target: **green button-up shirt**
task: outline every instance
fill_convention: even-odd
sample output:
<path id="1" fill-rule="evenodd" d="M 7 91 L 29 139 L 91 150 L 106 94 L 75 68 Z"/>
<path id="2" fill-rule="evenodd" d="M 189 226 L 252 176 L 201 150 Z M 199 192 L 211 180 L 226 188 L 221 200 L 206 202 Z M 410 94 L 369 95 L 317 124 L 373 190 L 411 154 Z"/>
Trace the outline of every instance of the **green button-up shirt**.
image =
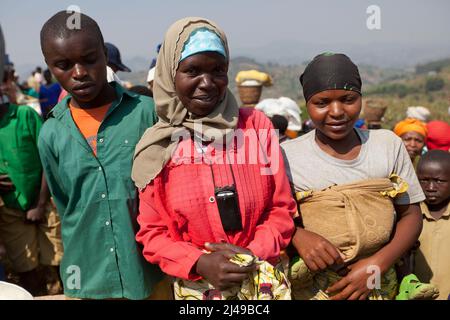
<path id="1" fill-rule="evenodd" d="M 42 175 L 42 166 L 39 157 L 37 146 L 39 132 L 42 126 L 42 121 L 38 113 L 28 106 L 18 106 L 13 104 L 9 104 L 7 113 L 0 120 L 0 174 L 7 174 L 15 186 L 15 190 L 7 193 L 0 194 L 4 202 L 7 207 L 27 211 L 37 200 L 40 190 Z"/>
<path id="2" fill-rule="evenodd" d="M 61 270 L 65 294 L 70 297 L 100 299 L 115 298 L 143 299 L 149 296 L 155 283 L 161 280 L 162 274 L 157 266 L 146 262 L 136 241 L 138 196 L 131 177 L 131 167 L 135 146 L 146 129 L 157 121 L 152 98 L 132 93 L 113 82 L 117 98 L 112 104 L 99 128 L 97 136 L 97 156 L 94 156 L 91 148 L 75 124 L 68 107 L 69 96 L 55 106 L 40 133 L 38 146 L 47 181 L 61 218 L 64 253 Z"/>

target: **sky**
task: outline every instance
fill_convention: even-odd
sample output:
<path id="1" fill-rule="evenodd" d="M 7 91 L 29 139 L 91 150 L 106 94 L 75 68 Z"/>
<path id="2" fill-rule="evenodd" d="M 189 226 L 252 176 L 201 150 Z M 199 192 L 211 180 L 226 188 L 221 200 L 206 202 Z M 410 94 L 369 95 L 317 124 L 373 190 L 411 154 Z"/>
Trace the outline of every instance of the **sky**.
<path id="1" fill-rule="evenodd" d="M 0 0 L 0 21 L 6 40 L 6 49 L 16 66 L 44 64 L 39 41 L 39 33 L 43 23 L 55 13 L 75 5 L 98 22 L 106 41 L 111 42 L 118 46 L 125 60 L 137 57 L 148 59 L 148 64 L 155 55 L 156 45 L 161 42 L 168 27 L 179 18 L 190 16 L 201 16 L 214 20 L 227 34 L 231 56 L 245 55 L 261 60 L 284 62 L 306 59 L 312 55 L 328 49 L 354 52 L 358 59 L 363 61 L 365 57 L 377 53 L 373 61 L 410 64 L 429 59 L 450 56 L 450 1 L 446 0 L 317 0 L 313 1 L 295 0 L 158 0 L 40 0 L 36 1 Z M 372 14 L 365 12 L 370 5 L 377 5 L 380 9 L 381 29 L 369 30 L 366 23 Z"/>

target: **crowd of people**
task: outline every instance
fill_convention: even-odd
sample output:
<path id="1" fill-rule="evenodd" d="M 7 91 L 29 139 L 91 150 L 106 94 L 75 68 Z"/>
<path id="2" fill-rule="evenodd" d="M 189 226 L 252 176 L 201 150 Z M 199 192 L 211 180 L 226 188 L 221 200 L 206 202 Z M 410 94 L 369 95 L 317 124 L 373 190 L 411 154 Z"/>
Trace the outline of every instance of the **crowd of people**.
<path id="1" fill-rule="evenodd" d="M 25 84 L 18 85 L 12 64 L 6 60 L 0 95 L 0 267 L 0 279 L 17 283 L 35 296 L 63 294 L 66 299 L 216 299 L 383 300 L 450 299 L 450 207 L 450 123 L 432 120 L 432 114 L 424 107 L 411 107 L 404 119 L 392 129 L 367 129 L 361 117 L 363 90 L 358 68 L 346 54 L 325 52 L 314 57 L 300 77 L 309 120 L 302 124 L 297 104 L 289 98 L 272 99 L 254 107 L 242 108 L 228 87 L 229 48 L 225 33 L 216 23 L 204 18 L 189 17 L 177 21 L 169 27 L 148 76 L 148 85 L 127 88 L 115 73 L 131 71 L 123 64 L 118 47 L 105 42 L 97 22 L 81 13 L 81 30 L 67 27 L 68 12 L 62 11 L 47 19 L 40 32 L 41 48 L 48 70 L 36 69 Z M 37 98 L 40 108 L 30 108 L 24 96 Z"/>

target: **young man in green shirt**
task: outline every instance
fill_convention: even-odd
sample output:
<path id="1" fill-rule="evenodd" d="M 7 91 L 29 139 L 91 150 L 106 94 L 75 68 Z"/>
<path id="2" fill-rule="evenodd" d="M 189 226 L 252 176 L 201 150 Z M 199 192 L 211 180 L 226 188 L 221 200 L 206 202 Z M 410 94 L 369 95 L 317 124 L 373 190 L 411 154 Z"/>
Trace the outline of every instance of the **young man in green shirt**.
<path id="1" fill-rule="evenodd" d="M 42 166 L 38 155 L 37 142 L 42 123 L 40 116 L 30 107 L 11 104 L 1 97 L 0 106 L 0 242 L 4 243 L 8 259 L 11 263 L 12 269 L 19 275 L 19 284 L 35 295 L 57 294 L 61 288 L 57 274 L 62 255 L 62 247 L 59 218 L 50 203 L 49 191 L 43 175 Z M 47 290 L 43 273 L 37 269 L 39 264 L 47 266 L 44 272 L 53 276 L 50 293 Z M 0 96 L 2 96 L 3 85 L 0 89 Z"/>
<path id="2" fill-rule="evenodd" d="M 70 29 L 67 22 L 73 15 L 61 10 L 47 21 L 41 31 L 41 48 L 49 69 L 69 95 L 52 109 L 40 135 L 38 146 L 48 183 L 62 221 L 62 235 L 65 252 L 61 265 L 61 275 L 63 279 L 65 296 L 76 298 L 99 299 L 120 298 L 135 299 L 160 298 L 154 287 L 163 279 L 159 268 L 146 262 L 135 240 L 138 195 L 131 179 L 131 170 L 134 148 L 144 131 L 157 121 L 153 100 L 127 91 L 116 83 L 108 83 L 106 75 L 107 56 L 102 35 L 96 21 L 80 13 L 80 29 Z"/>

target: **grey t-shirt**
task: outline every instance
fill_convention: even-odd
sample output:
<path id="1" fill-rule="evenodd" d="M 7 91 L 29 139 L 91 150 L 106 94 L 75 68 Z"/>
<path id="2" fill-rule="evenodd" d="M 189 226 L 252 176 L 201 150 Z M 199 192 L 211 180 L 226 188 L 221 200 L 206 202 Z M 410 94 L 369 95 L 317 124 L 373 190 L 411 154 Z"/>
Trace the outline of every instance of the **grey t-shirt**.
<path id="1" fill-rule="evenodd" d="M 295 139 L 284 142 L 281 146 L 284 152 L 287 174 L 296 191 L 321 190 L 333 185 L 346 184 L 362 180 L 383 178 L 387 178 L 393 173 L 397 174 L 409 184 L 408 192 L 394 199 L 395 204 L 401 205 L 422 202 L 425 198 L 409 156 L 401 139 L 389 130 L 365 130 L 355 129 L 362 142 L 360 153 L 357 158 L 350 160 L 342 160 L 329 155 L 318 146 L 315 140 L 315 130 Z"/>

